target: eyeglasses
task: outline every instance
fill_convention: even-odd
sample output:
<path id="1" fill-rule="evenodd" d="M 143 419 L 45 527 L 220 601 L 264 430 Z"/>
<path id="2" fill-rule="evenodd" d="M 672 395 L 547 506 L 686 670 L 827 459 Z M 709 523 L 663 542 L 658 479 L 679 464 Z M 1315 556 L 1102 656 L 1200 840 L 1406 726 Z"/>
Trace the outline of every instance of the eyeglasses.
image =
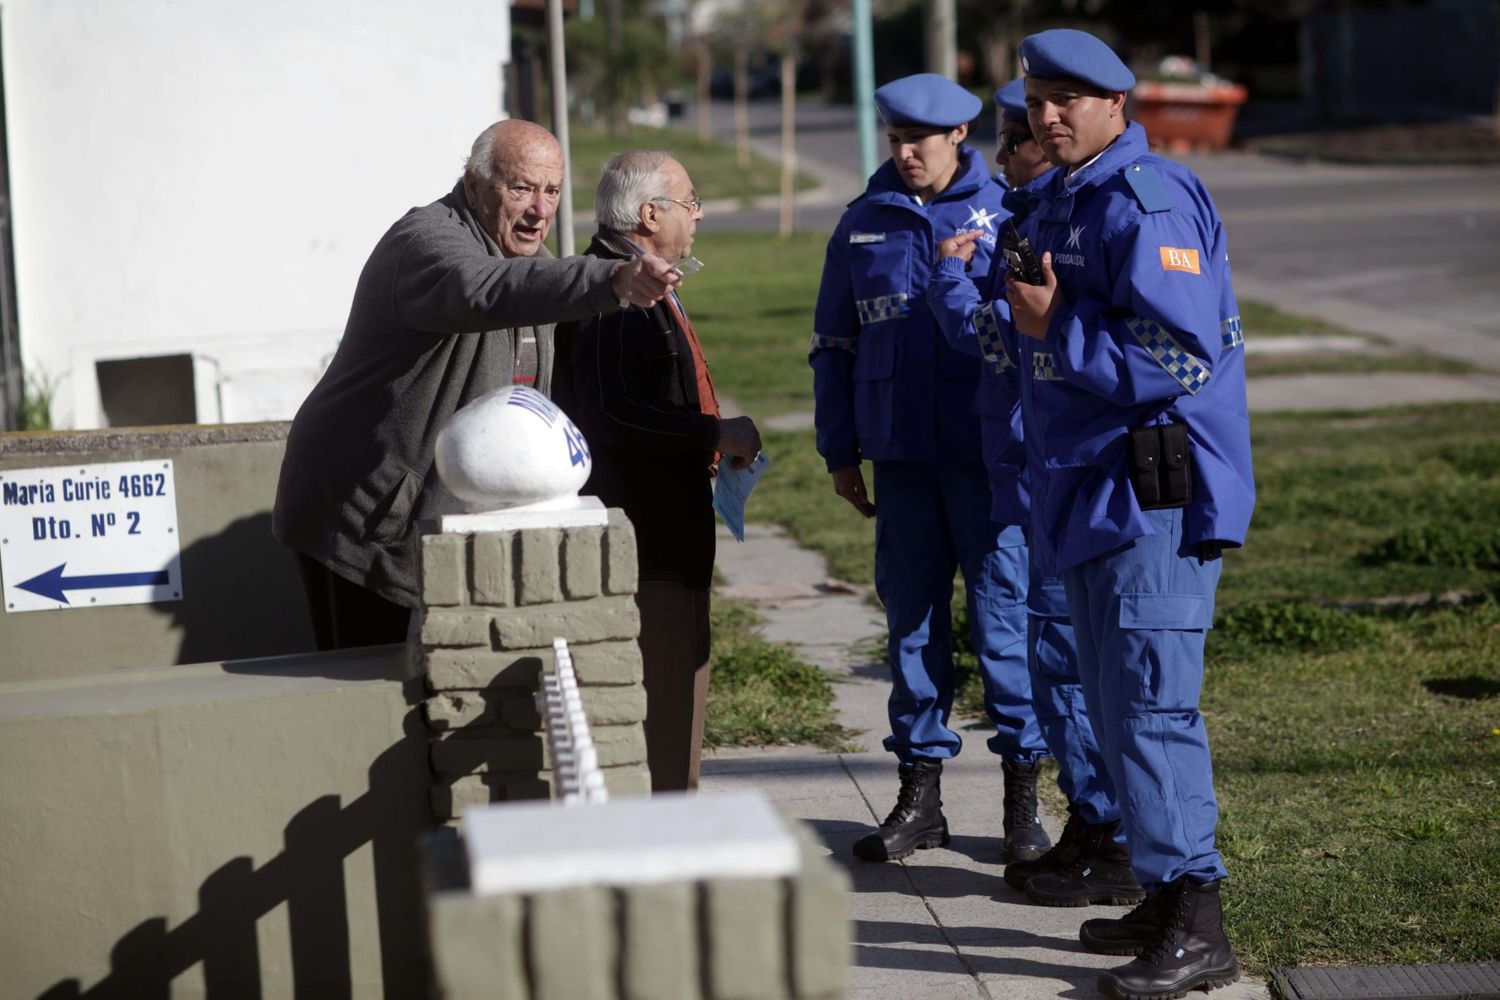
<path id="1" fill-rule="evenodd" d="M 653 201 L 662 202 L 670 202 L 685 207 L 691 212 L 696 212 L 701 210 L 703 203 L 702 199 L 696 196 L 690 199 L 683 200 L 666 197 L 652 199 Z"/>
<path id="2" fill-rule="evenodd" d="M 1033 139 L 1032 133 L 1028 132 L 1001 130 L 999 138 L 1000 149 L 1008 156 L 1014 155 L 1022 144 Z"/>

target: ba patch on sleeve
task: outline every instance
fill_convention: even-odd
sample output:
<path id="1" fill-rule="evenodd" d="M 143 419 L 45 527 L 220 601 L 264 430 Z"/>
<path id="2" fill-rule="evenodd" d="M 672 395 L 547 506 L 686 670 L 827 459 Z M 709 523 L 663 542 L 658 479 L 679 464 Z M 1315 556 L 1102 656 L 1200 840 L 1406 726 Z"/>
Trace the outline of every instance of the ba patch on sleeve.
<path id="1" fill-rule="evenodd" d="M 1161 263 L 1164 270 L 1184 272 L 1196 275 L 1200 274 L 1200 255 L 1198 250 L 1192 249 L 1167 247 L 1163 246 L 1159 248 Z"/>

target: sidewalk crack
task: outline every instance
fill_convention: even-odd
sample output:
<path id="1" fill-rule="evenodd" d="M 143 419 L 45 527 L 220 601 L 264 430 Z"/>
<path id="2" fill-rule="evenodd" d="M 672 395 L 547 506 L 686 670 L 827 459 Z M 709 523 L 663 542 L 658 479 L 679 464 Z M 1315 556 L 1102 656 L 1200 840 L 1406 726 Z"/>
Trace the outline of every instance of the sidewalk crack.
<path id="1" fill-rule="evenodd" d="M 996 1000 L 980 977 L 978 971 L 950 935 L 947 928 L 917 883 L 904 859 L 899 862 L 913 894 L 919 898 L 945 942 L 977 987 L 980 1000 Z M 857 790 L 872 818 L 878 824 L 879 818 L 871 801 L 847 764 L 844 754 L 837 754 L 840 767 Z"/>

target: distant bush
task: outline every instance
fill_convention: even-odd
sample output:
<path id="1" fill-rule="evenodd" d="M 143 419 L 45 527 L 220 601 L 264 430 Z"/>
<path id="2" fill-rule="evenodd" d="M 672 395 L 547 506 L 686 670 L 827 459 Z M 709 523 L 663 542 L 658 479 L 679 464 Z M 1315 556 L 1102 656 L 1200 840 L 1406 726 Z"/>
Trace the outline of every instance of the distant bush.
<path id="1" fill-rule="evenodd" d="M 1433 566 L 1486 569 L 1500 568 L 1500 526 L 1442 523 L 1404 529 L 1373 547 L 1365 556 L 1366 561 L 1374 564 L 1399 563 Z"/>
<path id="2" fill-rule="evenodd" d="M 1210 647 L 1213 652 L 1231 655 L 1252 655 L 1269 651 L 1330 653 L 1358 647 L 1376 636 L 1376 626 L 1372 621 L 1359 615 L 1308 603 L 1271 600 L 1243 604 L 1219 615 L 1216 621 Z"/>

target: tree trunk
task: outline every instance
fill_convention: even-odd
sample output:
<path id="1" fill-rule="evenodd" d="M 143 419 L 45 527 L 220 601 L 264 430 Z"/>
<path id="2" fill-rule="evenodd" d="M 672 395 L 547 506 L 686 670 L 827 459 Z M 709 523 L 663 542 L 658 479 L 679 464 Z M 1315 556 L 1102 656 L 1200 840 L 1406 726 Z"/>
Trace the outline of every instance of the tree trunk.
<path id="1" fill-rule="evenodd" d="M 707 40 L 701 38 L 696 42 L 697 58 L 697 130 L 700 143 L 707 144 L 711 141 L 711 96 L 710 89 L 711 67 L 711 50 Z"/>
<path id="2" fill-rule="evenodd" d="M 956 19 L 955 0 L 929 0 L 926 5 L 925 42 L 926 70 L 953 80 L 957 79 Z"/>
<path id="3" fill-rule="evenodd" d="M 605 65 L 605 90 L 607 106 L 607 132 L 612 138 L 624 132 L 625 114 L 624 102 L 619 90 L 621 73 L 619 62 L 623 48 L 623 17 L 622 0 L 605 0 L 606 30 Z"/>
<path id="4" fill-rule="evenodd" d="M 782 115 L 781 144 L 780 208 L 779 233 L 784 241 L 792 235 L 794 218 L 794 197 L 796 166 L 795 126 L 796 106 L 796 54 L 792 50 L 783 54 L 781 66 Z"/>
<path id="5" fill-rule="evenodd" d="M 749 142 L 748 107 L 748 54 L 745 47 L 736 47 L 734 65 L 734 118 L 738 165 L 743 169 L 748 169 L 752 163 Z"/>

